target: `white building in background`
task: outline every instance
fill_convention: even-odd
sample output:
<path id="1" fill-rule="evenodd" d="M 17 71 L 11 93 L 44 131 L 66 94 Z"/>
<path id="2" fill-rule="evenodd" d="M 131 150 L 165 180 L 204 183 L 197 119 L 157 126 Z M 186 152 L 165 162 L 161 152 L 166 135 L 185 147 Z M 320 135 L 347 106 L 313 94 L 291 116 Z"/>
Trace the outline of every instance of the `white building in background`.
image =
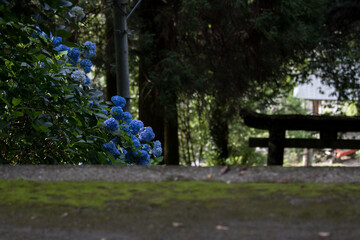
<path id="1" fill-rule="evenodd" d="M 321 101 L 337 101 L 338 98 L 336 94 L 335 95 L 336 90 L 332 87 L 327 85 L 322 84 L 320 78 L 315 76 L 316 75 L 310 75 L 309 78 L 310 81 L 308 83 L 299 85 L 298 86 L 294 88 L 293 96 L 296 98 L 308 100 L 312 102 L 312 114 L 317 115 L 323 113 L 324 113 L 324 108 L 321 107 Z"/>

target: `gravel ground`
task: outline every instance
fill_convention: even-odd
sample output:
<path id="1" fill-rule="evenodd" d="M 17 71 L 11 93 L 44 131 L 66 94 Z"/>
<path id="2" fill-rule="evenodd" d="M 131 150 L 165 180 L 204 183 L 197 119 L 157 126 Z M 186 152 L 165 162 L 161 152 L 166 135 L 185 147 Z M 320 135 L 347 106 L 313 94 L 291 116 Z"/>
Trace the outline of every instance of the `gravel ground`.
<path id="1" fill-rule="evenodd" d="M 132 182 L 189 180 L 194 181 L 216 181 L 237 183 L 260 182 L 284 183 L 293 182 L 333 183 L 360 183 L 360 167 L 310 167 L 306 168 L 302 167 L 243 167 L 239 166 L 223 167 L 194 167 L 172 166 L 158 166 L 154 167 L 134 166 L 128 167 L 99 165 L 77 166 L 61 165 L 63 166 L 43 165 L 20 165 L 16 166 L 2 165 L 0 168 L 0 179 L 19 179 L 45 181 L 59 181 L 63 180 L 70 181 L 84 181 L 95 180 Z"/>

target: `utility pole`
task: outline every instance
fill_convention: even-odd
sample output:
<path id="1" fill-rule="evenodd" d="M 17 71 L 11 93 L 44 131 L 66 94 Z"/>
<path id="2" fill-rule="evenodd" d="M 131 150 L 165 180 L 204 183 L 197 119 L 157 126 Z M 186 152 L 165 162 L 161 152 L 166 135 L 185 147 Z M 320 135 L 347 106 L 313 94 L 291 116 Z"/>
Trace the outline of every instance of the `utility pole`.
<path id="1" fill-rule="evenodd" d="M 126 10 L 127 4 L 127 0 L 114 0 L 113 3 L 114 27 L 115 45 L 116 67 L 117 94 L 125 98 L 126 100 L 126 104 L 124 108 L 124 111 L 130 112 L 130 98 L 129 75 L 128 52 L 128 41 L 127 16 Z"/>

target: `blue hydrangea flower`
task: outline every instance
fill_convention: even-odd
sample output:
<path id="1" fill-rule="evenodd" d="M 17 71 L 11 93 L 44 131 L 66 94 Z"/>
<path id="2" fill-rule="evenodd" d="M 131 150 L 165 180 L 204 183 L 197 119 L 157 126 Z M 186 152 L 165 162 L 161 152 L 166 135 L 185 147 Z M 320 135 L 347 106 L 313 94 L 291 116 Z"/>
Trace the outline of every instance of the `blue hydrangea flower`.
<path id="1" fill-rule="evenodd" d="M 113 96 L 111 99 L 111 100 L 115 105 L 120 107 L 123 108 L 125 106 L 126 102 L 125 98 L 124 98 L 120 96 Z"/>
<path id="2" fill-rule="evenodd" d="M 139 133 L 139 132 L 144 126 L 143 122 L 139 120 L 134 120 L 130 122 L 129 127 L 131 131 L 131 133 L 135 135 Z"/>
<path id="3" fill-rule="evenodd" d="M 38 61 L 38 63 L 40 68 L 45 68 L 46 66 L 44 62 Z M 53 86 L 53 85 L 52 84 L 52 86 Z"/>
<path id="4" fill-rule="evenodd" d="M 155 148 L 151 150 L 151 154 L 152 154 L 156 157 L 158 157 L 162 155 L 162 148 Z"/>
<path id="5" fill-rule="evenodd" d="M 156 157 L 157 157 L 161 156 L 162 152 L 161 142 L 158 140 L 156 141 L 154 141 L 154 146 L 152 150 L 151 149 L 151 154 L 152 154 Z"/>
<path id="6" fill-rule="evenodd" d="M 118 119 L 122 119 L 124 113 L 123 112 L 122 108 L 118 106 L 112 108 L 110 114 L 111 112 L 111 114 L 114 118 L 120 120 Z"/>
<path id="7" fill-rule="evenodd" d="M 32 35 L 34 38 L 38 38 L 40 35 L 48 39 L 49 39 L 48 35 L 39 28 L 41 27 L 36 26 L 36 28 L 37 32 L 32 34 Z"/>
<path id="8" fill-rule="evenodd" d="M 52 43 L 54 47 L 58 47 L 62 41 L 62 38 L 58 36 L 56 37 L 54 37 L 52 41 Z"/>
<path id="9" fill-rule="evenodd" d="M 158 140 L 157 140 L 153 142 L 154 144 L 154 148 L 161 148 L 161 142 Z"/>
<path id="10" fill-rule="evenodd" d="M 90 85 L 91 81 L 89 77 L 86 75 L 85 76 L 85 80 L 84 84 L 86 85 Z"/>
<path id="11" fill-rule="evenodd" d="M 89 100 L 89 107 L 92 107 L 94 103 L 95 102 L 91 100 L 90 102 Z"/>
<path id="12" fill-rule="evenodd" d="M 113 118 L 111 118 L 109 119 L 105 121 L 104 120 L 105 126 L 104 125 L 105 129 L 111 132 L 112 132 L 116 131 L 119 127 L 119 125 L 117 121 Z"/>
<path id="13" fill-rule="evenodd" d="M 151 148 L 150 145 L 146 144 L 143 144 L 142 146 L 142 150 L 144 150 L 148 152 L 152 149 Z"/>
<path id="14" fill-rule="evenodd" d="M 145 127 L 139 134 L 139 140 L 143 142 L 143 141 L 148 142 L 149 142 L 155 138 L 155 135 L 152 128 L 150 127 Z"/>
<path id="15" fill-rule="evenodd" d="M 68 51 L 69 63 L 74 64 L 72 65 L 76 65 L 78 63 L 80 55 L 80 53 L 79 49 L 75 47 L 76 48 L 74 48 L 70 51 Z"/>
<path id="16" fill-rule="evenodd" d="M 131 162 L 132 160 L 133 153 L 132 153 L 130 149 L 125 148 L 124 151 L 125 149 L 125 159 L 127 162 Z"/>
<path id="17" fill-rule="evenodd" d="M 80 62 L 80 66 L 83 67 L 85 73 L 89 73 L 91 70 L 92 62 L 88 59 L 82 59 Z"/>
<path id="18" fill-rule="evenodd" d="M 83 8 L 82 8 L 78 6 L 74 6 L 68 13 L 71 18 L 76 18 L 80 21 L 81 19 L 85 17 L 85 12 L 84 14 Z"/>
<path id="19" fill-rule="evenodd" d="M 70 51 L 70 48 L 64 45 L 61 44 L 59 45 L 56 47 L 55 46 L 55 50 L 59 52 L 66 51 Z"/>
<path id="20" fill-rule="evenodd" d="M 128 112 L 124 112 L 123 116 L 123 120 L 128 124 L 130 124 L 132 120 L 132 115 Z"/>
<path id="21" fill-rule="evenodd" d="M 105 114 L 109 114 L 107 113 L 109 112 L 102 107 L 100 107 L 101 111 Z"/>
<path id="22" fill-rule="evenodd" d="M 119 150 L 113 142 L 109 142 L 104 144 L 103 145 L 104 149 L 112 155 L 115 156 L 120 155 L 120 151 Z"/>
<path id="23" fill-rule="evenodd" d="M 139 140 L 136 136 L 132 135 L 131 136 L 131 137 L 133 144 L 134 147 L 137 148 L 141 146 L 141 144 Z"/>
<path id="24" fill-rule="evenodd" d="M 126 124 L 122 123 L 120 126 L 120 128 L 126 132 L 127 134 L 131 134 L 131 132 L 129 126 Z"/>
<path id="25" fill-rule="evenodd" d="M 96 44 L 90 41 L 86 41 L 84 44 L 85 48 L 85 56 L 88 60 L 89 59 L 93 56 L 95 55 L 96 48 Z"/>
<path id="26" fill-rule="evenodd" d="M 150 159 L 150 157 L 148 153 L 144 150 L 139 150 L 141 151 L 137 151 L 134 155 L 136 156 L 137 160 L 137 165 L 143 165 L 148 166 Z"/>
<path id="27" fill-rule="evenodd" d="M 78 70 L 77 70 L 73 72 L 72 73 L 70 77 L 74 80 L 78 82 L 83 83 L 86 81 L 86 75 L 82 72 Z"/>

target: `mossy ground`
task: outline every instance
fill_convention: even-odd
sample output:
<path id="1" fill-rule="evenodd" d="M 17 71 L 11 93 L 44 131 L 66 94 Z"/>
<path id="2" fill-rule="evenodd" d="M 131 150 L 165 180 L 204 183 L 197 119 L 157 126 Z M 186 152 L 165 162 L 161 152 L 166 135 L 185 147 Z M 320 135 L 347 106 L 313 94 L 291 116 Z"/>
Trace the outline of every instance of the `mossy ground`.
<path id="1" fill-rule="evenodd" d="M 130 201 L 134 208 L 150 205 L 166 208 L 171 208 L 181 204 L 197 204 L 209 208 L 224 207 L 234 209 L 245 206 L 250 218 L 263 212 L 276 211 L 283 217 L 298 215 L 304 215 L 298 210 L 308 208 L 311 213 L 311 208 L 316 207 L 316 215 L 313 211 L 313 217 L 331 217 L 330 210 L 336 211 L 341 206 L 342 215 L 347 214 L 351 218 L 354 213 L 359 213 L 358 209 L 352 209 L 353 203 L 357 203 L 360 199 L 360 185 L 350 184 L 322 184 L 308 183 L 286 184 L 259 183 L 237 184 L 229 184 L 218 182 L 193 182 L 189 181 L 175 182 L 103 182 L 99 181 L 77 182 L 62 181 L 58 182 L 48 182 L 17 180 L 0 180 L 0 205 L 8 205 L 15 209 L 19 206 L 64 206 L 92 208 L 101 210 L 111 205 L 128 205 Z M 325 208 L 330 211 L 321 212 Z M 227 206 L 222 206 L 225 201 Z"/>
<path id="2" fill-rule="evenodd" d="M 61 226 L 70 228 L 75 227 L 79 228 L 97 226 L 107 230 L 119 225 L 127 226 L 132 231 L 136 231 L 129 222 L 147 226 L 161 226 L 173 221 L 187 222 L 193 224 L 227 221 L 227 220 L 246 221 L 292 222 L 296 221 L 303 222 L 314 222 L 325 221 L 334 225 L 346 223 L 360 224 L 360 185 L 354 184 L 326 184 L 304 183 L 274 184 L 268 183 L 230 184 L 218 182 L 197 182 L 193 181 L 167 182 L 107 182 L 101 181 L 69 182 L 65 181 L 53 182 L 48 182 L 17 180 L 0 180 L 0 223 L 6 218 L 7 223 L 28 224 L 30 218 L 32 226 L 43 227 Z"/>

